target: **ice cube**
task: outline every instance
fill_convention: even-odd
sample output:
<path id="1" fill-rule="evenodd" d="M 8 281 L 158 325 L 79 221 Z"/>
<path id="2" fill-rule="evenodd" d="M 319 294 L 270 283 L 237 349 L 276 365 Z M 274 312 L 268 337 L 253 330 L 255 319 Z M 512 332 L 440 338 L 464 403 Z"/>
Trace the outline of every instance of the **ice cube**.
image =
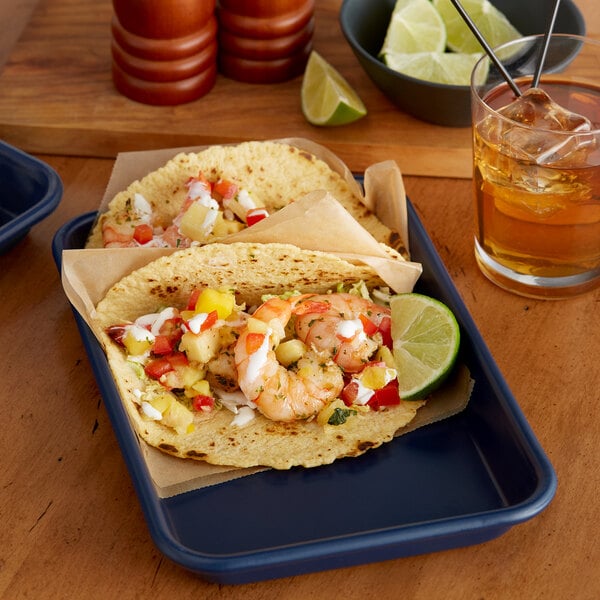
<path id="1" fill-rule="evenodd" d="M 515 121 L 534 127 L 559 131 L 571 131 L 575 132 L 586 131 L 591 131 L 592 127 L 590 121 L 585 117 L 569 111 L 554 102 L 544 90 L 537 88 L 529 88 L 519 97 L 509 104 L 498 110 L 499 113 Z"/>
<path id="2" fill-rule="evenodd" d="M 584 116 L 569 111 L 553 101 L 546 92 L 538 88 L 529 88 L 518 98 L 506 106 L 499 109 L 499 113 L 513 121 L 528 126 L 523 127 L 504 124 L 500 133 L 501 143 L 515 158 L 527 160 L 539 165 L 574 166 L 581 163 L 582 158 L 581 153 L 586 153 L 595 146 L 595 137 L 589 133 L 593 128 L 591 122 Z M 564 132 L 573 132 L 574 135 L 566 136 Z"/>

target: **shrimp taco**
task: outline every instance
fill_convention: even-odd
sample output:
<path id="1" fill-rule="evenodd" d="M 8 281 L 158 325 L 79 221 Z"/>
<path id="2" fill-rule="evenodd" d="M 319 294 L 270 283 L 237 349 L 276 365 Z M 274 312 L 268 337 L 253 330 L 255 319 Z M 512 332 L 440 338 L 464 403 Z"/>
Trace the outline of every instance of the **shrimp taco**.
<path id="1" fill-rule="evenodd" d="M 177 251 L 138 269 L 114 285 L 97 305 L 94 321 L 133 427 L 145 442 L 173 456 L 238 467 L 268 466 L 284 470 L 297 465 L 308 467 L 326 464 L 343 457 L 356 456 L 391 440 L 396 432 L 412 420 L 423 401 L 401 401 L 390 348 L 390 309 L 374 301 L 385 284 L 372 269 L 322 252 L 302 250 L 289 244 L 214 244 Z"/>
<path id="2" fill-rule="evenodd" d="M 318 190 L 328 191 L 379 241 L 399 251 L 403 248 L 400 236 L 382 224 L 374 214 L 368 210 L 361 199 L 360 188 L 351 180 L 346 179 L 322 160 L 307 150 L 283 142 L 255 141 L 235 145 L 211 146 L 198 153 L 180 153 L 159 169 L 132 183 L 113 198 L 95 223 L 87 243 L 87 248 L 153 246 L 182 248 L 214 242 L 254 224 L 308 193 Z"/>

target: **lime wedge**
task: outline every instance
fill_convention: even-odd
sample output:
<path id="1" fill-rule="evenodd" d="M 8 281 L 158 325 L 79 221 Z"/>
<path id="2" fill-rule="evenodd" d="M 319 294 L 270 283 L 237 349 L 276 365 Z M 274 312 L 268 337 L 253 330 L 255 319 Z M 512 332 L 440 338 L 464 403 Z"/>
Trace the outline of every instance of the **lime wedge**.
<path id="1" fill-rule="evenodd" d="M 392 322 L 393 355 L 398 375 L 400 397 L 405 400 L 423 398 L 441 384 L 450 371 L 456 359 L 460 343 L 460 333 L 458 324 L 453 314 L 446 305 L 430 297 L 414 293 L 395 295 L 390 302 Z"/>
<path id="2" fill-rule="evenodd" d="M 364 117 L 367 113 L 367 109 L 358 95 L 337 70 L 326 61 L 317 52 L 311 51 L 304 73 L 301 89 L 301 100 L 302 112 L 310 124 L 322 126 L 330 126 L 347 124 Z"/>
<path id="3" fill-rule="evenodd" d="M 487 0 L 462 0 L 462 5 L 476 25 L 489 45 L 493 48 L 508 41 L 521 37 L 520 33 L 508 20 L 505 15 L 501 12 Z M 462 18 L 450 0 L 431 0 L 444 21 L 447 33 L 447 44 L 449 49 L 455 52 L 470 53 L 482 52 L 483 49 Z"/>
<path id="4" fill-rule="evenodd" d="M 423 52 L 410 54 L 388 53 L 384 55 L 383 59 L 386 65 L 392 69 L 412 77 L 426 81 L 444 84 L 470 86 L 470 78 L 475 64 L 483 54 L 478 53 L 468 54 L 463 53 Z M 481 75 L 484 81 L 487 74 L 482 72 Z"/>
<path id="5" fill-rule="evenodd" d="M 393 10 L 381 51 L 380 56 L 390 52 L 401 53 L 430 52 L 442 52 L 446 45 L 446 31 L 444 23 L 440 15 L 429 0 L 397 0 Z"/>

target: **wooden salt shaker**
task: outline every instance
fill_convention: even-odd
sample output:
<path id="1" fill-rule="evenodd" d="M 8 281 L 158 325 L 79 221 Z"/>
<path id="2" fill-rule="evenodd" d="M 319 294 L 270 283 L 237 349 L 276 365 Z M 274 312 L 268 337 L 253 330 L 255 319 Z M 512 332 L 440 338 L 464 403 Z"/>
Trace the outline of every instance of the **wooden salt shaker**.
<path id="1" fill-rule="evenodd" d="M 220 0 L 217 12 L 219 27 L 218 37 L 219 43 L 219 69 L 222 74 L 235 80 L 252 83 L 275 83 L 290 79 L 302 73 L 311 50 L 314 27 L 314 0 Z"/>
<path id="2" fill-rule="evenodd" d="M 214 85 L 217 73 L 217 22 L 215 12 L 215 0 L 113 0 L 114 15 L 111 25 L 112 42 L 111 46 L 113 81 L 118 91 L 129 98 L 146 104 L 163 105 L 174 105 L 192 101 L 206 94 Z"/>

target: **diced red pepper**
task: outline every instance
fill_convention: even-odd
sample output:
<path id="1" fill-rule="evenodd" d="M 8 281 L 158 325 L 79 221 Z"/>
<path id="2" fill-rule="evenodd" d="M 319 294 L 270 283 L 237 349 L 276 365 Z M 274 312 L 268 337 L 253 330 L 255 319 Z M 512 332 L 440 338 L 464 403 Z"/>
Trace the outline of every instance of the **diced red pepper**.
<path id="1" fill-rule="evenodd" d="M 178 352 L 174 352 L 167 356 L 167 358 L 172 368 L 175 369 L 179 367 L 184 367 L 189 365 L 189 361 L 185 353 L 176 351 Z"/>
<path id="2" fill-rule="evenodd" d="M 177 345 L 183 334 L 183 332 L 180 325 L 182 321 L 181 317 L 177 316 L 166 320 L 162 324 L 158 335 L 156 335 L 152 348 L 152 352 L 156 355 L 163 355 L 171 353 Z"/>
<path id="3" fill-rule="evenodd" d="M 198 411 L 202 411 L 209 412 L 214 408 L 215 404 L 215 400 L 213 397 L 205 395 L 198 395 L 193 398 L 192 403 L 194 410 Z"/>
<path id="4" fill-rule="evenodd" d="M 114 325 L 106 328 L 106 332 L 109 337 L 114 341 L 122 346 L 123 346 L 123 339 L 125 335 L 127 330 L 126 325 Z"/>
<path id="5" fill-rule="evenodd" d="M 398 382 L 396 378 L 387 384 L 382 388 L 375 390 L 373 395 L 367 403 L 373 410 L 379 410 L 381 407 L 392 406 L 400 404 L 400 398 L 398 388 Z"/>
<path id="6" fill-rule="evenodd" d="M 249 332 L 246 337 L 246 350 L 247 354 L 251 354 L 255 352 L 260 348 L 264 341 L 265 335 L 261 333 L 257 333 Z"/>
<path id="7" fill-rule="evenodd" d="M 156 355 L 163 355 L 168 354 L 172 352 L 174 348 L 174 344 L 172 339 L 168 336 L 164 335 L 159 335 L 155 337 L 152 347 L 152 352 Z"/>
<path id="8" fill-rule="evenodd" d="M 182 322 L 182 318 L 178 315 L 179 316 L 172 317 L 168 319 L 165 319 L 160 328 L 159 333 L 170 337 L 181 337 L 182 333 L 180 326 Z"/>
<path id="9" fill-rule="evenodd" d="M 200 329 L 201 332 L 206 330 L 210 328 L 217 322 L 218 318 L 218 310 L 214 310 L 207 314 L 206 318 L 203 322 Z"/>
<path id="10" fill-rule="evenodd" d="M 348 384 L 346 384 L 342 390 L 340 397 L 347 406 L 352 406 L 356 400 L 358 394 L 359 388 L 358 383 L 352 379 Z"/>
<path id="11" fill-rule="evenodd" d="M 378 329 L 382 336 L 382 341 L 383 345 L 387 347 L 391 350 L 393 345 L 393 342 L 391 334 L 391 317 L 385 315 L 380 323 Z"/>
<path id="12" fill-rule="evenodd" d="M 269 216 L 268 211 L 263 208 L 256 208 L 248 210 L 246 214 L 246 222 L 249 227 L 261 221 Z"/>
<path id="13" fill-rule="evenodd" d="M 135 241 L 141 244 L 145 244 L 153 239 L 153 228 L 148 224 L 138 224 L 134 229 L 133 237 Z"/>
<path id="14" fill-rule="evenodd" d="M 147 376 L 153 379 L 158 380 L 164 374 L 174 369 L 166 355 L 161 357 L 155 358 L 148 362 L 145 367 L 144 370 Z"/>
<path id="15" fill-rule="evenodd" d="M 186 310 L 192 311 L 195 310 L 195 307 L 198 299 L 202 291 L 202 289 L 194 289 L 190 296 L 187 306 L 186 305 Z"/>
<path id="16" fill-rule="evenodd" d="M 221 179 L 213 184 L 213 191 L 224 199 L 230 199 L 234 198 L 237 194 L 239 189 L 237 185 L 230 181 Z"/>
<path id="17" fill-rule="evenodd" d="M 372 321 L 364 314 L 359 314 L 359 318 L 363 326 L 363 329 L 367 336 L 371 336 L 375 334 L 378 330 L 377 325 Z"/>

